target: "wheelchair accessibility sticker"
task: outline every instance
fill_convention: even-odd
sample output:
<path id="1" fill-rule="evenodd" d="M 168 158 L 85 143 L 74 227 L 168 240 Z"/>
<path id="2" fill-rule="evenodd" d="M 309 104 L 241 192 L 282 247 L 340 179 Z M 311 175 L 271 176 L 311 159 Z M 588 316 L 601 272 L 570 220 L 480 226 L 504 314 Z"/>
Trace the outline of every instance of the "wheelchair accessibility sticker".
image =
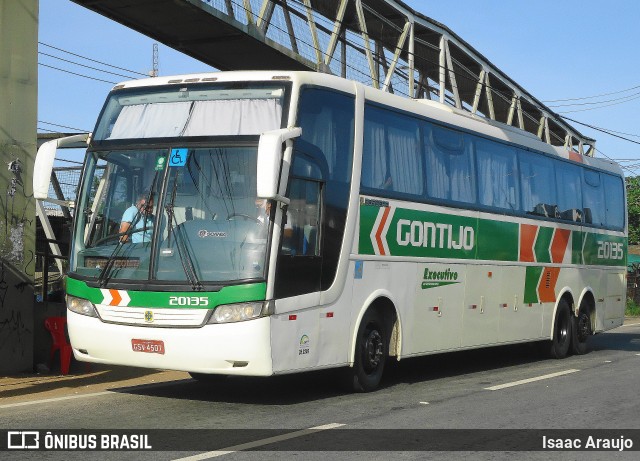
<path id="1" fill-rule="evenodd" d="M 169 167 L 181 167 L 185 166 L 187 160 L 188 154 L 188 148 L 172 148 L 169 160 Z"/>

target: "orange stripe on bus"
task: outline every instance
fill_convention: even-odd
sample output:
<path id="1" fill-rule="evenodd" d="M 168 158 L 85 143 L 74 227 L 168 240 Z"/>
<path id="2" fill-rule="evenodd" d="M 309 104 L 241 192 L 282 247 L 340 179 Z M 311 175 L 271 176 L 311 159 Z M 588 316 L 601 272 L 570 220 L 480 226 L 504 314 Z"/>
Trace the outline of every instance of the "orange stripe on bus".
<path id="1" fill-rule="evenodd" d="M 520 224 L 520 262 L 535 262 L 535 257 L 533 247 L 539 226 L 526 224 Z"/>
<path id="2" fill-rule="evenodd" d="M 109 291 L 112 297 L 112 302 L 111 300 L 110 305 L 115 306 L 119 305 L 119 304 L 122 300 L 122 298 L 119 292 L 119 290 L 111 289 Z"/>
<path id="3" fill-rule="evenodd" d="M 551 255 L 553 263 L 560 263 L 563 261 L 571 233 L 571 231 L 566 229 L 556 229 L 553 238 L 551 246 Z"/>
<path id="4" fill-rule="evenodd" d="M 375 235 L 376 242 L 378 246 L 379 254 L 381 255 L 385 255 L 384 245 L 381 238 L 382 231 L 385 225 L 390 211 L 390 207 L 386 207 L 385 209 L 377 231 Z"/>
<path id="5" fill-rule="evenodd" d="M 538 293 L 540 302 L 555 302 L 556 298 L 555 291 L 556 284 L 559 276 L 560 268 L 556 267 L 545 267 L 543 271 L 541 279 L 538 288 Z"/>

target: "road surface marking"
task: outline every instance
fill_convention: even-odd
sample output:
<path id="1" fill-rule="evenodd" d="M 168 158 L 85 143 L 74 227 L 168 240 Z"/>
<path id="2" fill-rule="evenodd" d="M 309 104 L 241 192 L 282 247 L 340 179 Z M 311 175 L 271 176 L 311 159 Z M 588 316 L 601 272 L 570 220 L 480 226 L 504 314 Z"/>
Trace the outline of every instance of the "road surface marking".
<path id="1" fill-rule="evenodd" d="M 9 404 L 0 405 L 0 409 L 12 408 L 16 407 L 55 402 L 62 401 L 81 398 L 86 398 L 100 396 L 114 393 L 110 391 L 104 391 L 102 392 L 91 393 L 85 394 L 75 395 L 53 398 L 37 400 L 21 402 Z"/>
<path id="2" fill-rule="evenodd" d="M 158 387 L 164 387 L 168 385 L 174 385 L 192 381 L 189 379 L 184 380 L 164 381 L 145 384 L 120 387 L 113 387 L 105 391 L 91 393 L 70 395 L 61 397 L 26 401 L 9 404 L 0 405 L 0 409 L 10 408 L 31 405 L 42 404 L 73 399 L 96 397 L 109 394 L 113 395 L 121 393 L 126 393 L 129 391 L 151 389 Z"/>
<path id="3" fill-rule="evenodd" d="M 626 324 L 619 326 L 621 327 L 638 326 L 640 326 L 640 323 L 634 323 L 632 324 Z"/>
<path id="4" fill-rule="evenodd" d="M 485 388 L 485 390 L 498 390 L 515 386 L 552 378 L 569 374 L 574 373 L 581 370 L 575 369 L 571 369 L 565 371 L 553 373 L 541 376 L 536 377 L 503 384 Z"/>
<path id="5" fill-rule="evenodd" d="M 175 461 L 196 461 L 214 458 L 228 454 L 251 449 L 269 444 L 291 439 L 315 433 L 316 432 L 333 429 L 344 426 L 346 424 L 334 423 L 309 428 L 276 436 L 224 448 L 220 450 L 212 451 L 174 460 Z"/>

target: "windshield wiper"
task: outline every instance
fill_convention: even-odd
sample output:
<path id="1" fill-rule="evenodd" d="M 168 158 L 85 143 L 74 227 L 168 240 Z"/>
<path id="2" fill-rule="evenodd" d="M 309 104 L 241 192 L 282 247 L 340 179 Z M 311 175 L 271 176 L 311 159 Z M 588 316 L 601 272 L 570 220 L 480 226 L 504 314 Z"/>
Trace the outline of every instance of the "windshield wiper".
<path id="1" fill-rule="evenodd" d="M 184 271 L 187 278 L 192 287 L 192 291 L 199 291 L 203 290 L 203 286 L 197 275 L 193 261 L 186 245 L 185 239 L 182 233 L 178 222 L 174 212 L 174 204 L 176 196 L 177 186 L 177 173 L 174 180 L 170 203 L 164 206 L 168 216 L 168 227 L 167 246 L 171 247 L 171 237 L 174 233 L 176 237 L 175 240 L 179 258 Z M 176 228 L 173 227 L 174 221 Z"/>
<path id="2" fill-rule="evenodd" d="M 108 281 L 108 276 L 110 273 L 112 268 L 115 264 L 116 259 L 120 251 L 124 246 L 125 241 L 122 237 L 127 236 L 127 241 L 133 232 L 134 227 L 133 224 L 138 222 L 141 214 L 139 209 L 136 215 L 135 215 L 131 226 L 123 233 L 115 234 L 120 235 L 118 239 L 118 243 L 108 258 L 106 264 L 102 269 L 97 279 L 97 283 L 98 283 L 100 287 L 104 288 Z"/>

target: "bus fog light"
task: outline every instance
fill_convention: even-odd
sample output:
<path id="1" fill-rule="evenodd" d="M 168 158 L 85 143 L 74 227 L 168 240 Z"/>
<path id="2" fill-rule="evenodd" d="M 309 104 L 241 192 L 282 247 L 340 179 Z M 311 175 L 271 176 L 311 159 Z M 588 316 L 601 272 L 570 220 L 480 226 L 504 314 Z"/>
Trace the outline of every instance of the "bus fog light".
<path id="1" fill-rule="evenodd" d="M 67 295 L 66 299 L 67 303 L 67 308 L 73 312 L 82 315 L 93 317 L 98 317 L 98 315 L 93 304 L 89 301 L 85 299 L 79 298 L 73 296 Z"/>
<path id="2" fill-rule="evenodd" d="M 252 302 L 250 303 L 245 303 L 231 304 L 219 306 L 215 309 L 208 323 L 227 323 L 243 321 L 257 318 L 261 316 L 263 309 L 263 302 Z"/>

